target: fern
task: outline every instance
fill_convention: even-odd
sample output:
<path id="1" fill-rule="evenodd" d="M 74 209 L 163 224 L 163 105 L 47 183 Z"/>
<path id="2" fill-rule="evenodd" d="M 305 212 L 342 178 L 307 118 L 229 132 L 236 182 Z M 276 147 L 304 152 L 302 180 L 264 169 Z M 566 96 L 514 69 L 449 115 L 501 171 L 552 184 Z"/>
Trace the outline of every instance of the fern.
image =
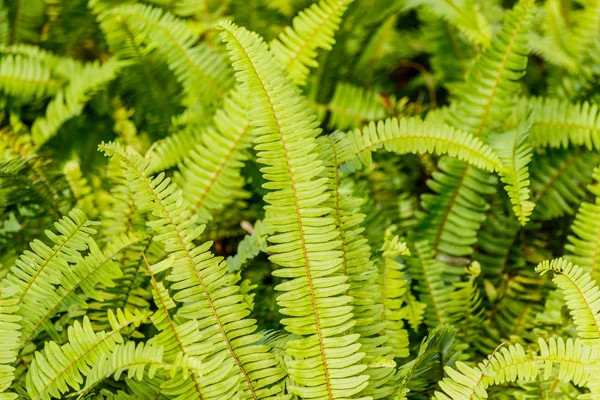
<path id="1" fill-rule="evenodd" d="M 292 22 L 292 26 L 284 30 L 277 39 L 270 43 L 270 47 L 273 54 L 285 68 L 297 85 L 304 86 L 310 67 L 317 67 L 316 52 L 319 48 L 329 50 L 335 42 L 333 38 L 335 32 L 338 28 L 342 15 L 352 0 L 322 0 L 309 8 L 299 13 Z"/>
<path id="2" fill-rule="evenodd" d="M 267 187 L 273 191 L 264 198 L 273 205 L 265 208 L 274 215 L 267 221 L 274 233 L 269 239 L 274 244 L 268 248 L 273 254 L 270 259 L 284 268 L 275 273 L 279 276 L 293 279 L 278 286 L 278 290 L 285 291 L 278 299 L 283 314 L 292 317 L 281 320 L 289 332 L 307 336 L 303 339 L 290 342 L 288 352 L 307 361 L 290 361 L 287 369 L 292 379 L 302 385 L 288 388 L 294 393 L 304 396 L 333 398 L 353 396 L 366 386 L 366 376 L 359 375 L 365 368 L 357 363 L 364 355 L 355 352 L 358 335 L 339 336 L 353 325 L 348 296 L 340 296 L 347 288 L 346 277 L 337 273 L 341 266 L 338 235 L 331 220 L 325 219 L 326 225 L 319 221 L 329 210 L 318 206 L 327 198 L 325 182 L 316 178 L 321 162 L 312 151 L 316 145 L 314 137 L 319 133 L 305 103 L 258 36 L 231 24 L 223 24 L 224 34 L 235 68 L 239 70 L 238 78 L 245 88 L 256 88 L 249 116 L 250 121 L 257 129 L 256 147 L 260 161 L 267 165 L 262 171 L 270 182 Z M 301 365 L 309 361 L 319 368 L 310 377 L 302 373 Z M 337 348 L 338 357 L 328 357 L 326 349 Z M 294 298 L 305 299 L 310 305 L 308 310 Z M 283 196 L 285 202 L 280 207 L 272 203 Z M 329 303 L 320 304 L 320 296 L 332 299 Z M 304 262 L 295 261 L 297 254 Z M 319 349 L 315 356 L 312 349 Z"/>

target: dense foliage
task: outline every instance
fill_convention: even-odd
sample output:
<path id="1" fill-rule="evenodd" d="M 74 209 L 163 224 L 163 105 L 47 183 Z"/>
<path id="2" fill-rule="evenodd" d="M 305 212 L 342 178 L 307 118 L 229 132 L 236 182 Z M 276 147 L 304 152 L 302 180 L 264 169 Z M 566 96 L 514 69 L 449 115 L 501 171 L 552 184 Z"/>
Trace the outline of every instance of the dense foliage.
<path id="1" fill-rule="evenodd" d="M 0 399 L 391 399 L 600 399 L 600 85 L 600 0 L 367 0 L 9 0 L 0 2 Z"/>

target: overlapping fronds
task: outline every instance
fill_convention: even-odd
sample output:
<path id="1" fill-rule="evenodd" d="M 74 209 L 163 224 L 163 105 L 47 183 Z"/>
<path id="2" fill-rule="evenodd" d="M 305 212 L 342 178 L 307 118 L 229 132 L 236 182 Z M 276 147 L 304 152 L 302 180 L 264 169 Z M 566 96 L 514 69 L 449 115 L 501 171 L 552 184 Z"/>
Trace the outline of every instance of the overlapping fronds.
<path id="1" fill-rule="evenodd" d="M 594 283 L 590 275 L 578 266 L 561 258 L 550 261 L 545 261 L 541 263 L 536 267 L 536 271 L 542 274 L 551 271 L 555 273 L 553 280 L 562 291 L 567 305 L 570 311 L 579 336 L 585 344 L 597 346 L 600 341 L 600 290 Z"/>
<path id="2" fill-rule="evenodd" d="M 500 170 L 501 181 L 506 184 L 505 189 L 509 196 L 513 210 L 521 225 L 525 225 L 528 221 L 530 216 L 533 211 L 535 204 L 529 200 L 530 196 L 529 181 L 529 164 L 532 158 L 532 148 L 528 141 L 531 124 L 527 117 L 516 129 L 502 134 L 493 134 L 489 136 L 490 145 L 495 151 L 502 163 L 502 167 Z"/>
<path id="3" fill-rule="evenodd" d="M 120 62 L 113 59 L 101 65 L 93 63 L 86 65 L 81 72 L 72 77 L 68 85 L 62 90 L 58 92 L 56 96 L 47 107 L 45 117 L 37 119 L 33 124 L 31 134 L 37 148 L 41 147 L 44 143 L 48 141 L 66 121 L 78 115 L 82 112 L 86 102 L 94 92 L 98 90 L 114 79 L 122 66 Z"/>
<path id="4" fill-rule="evenodd" d="M 39 240 L 34 240 L 30 245 L 32 251 L 26 250 L 20 257 L 5 280 L 4 284 L 15 288 L 18 308 L 17 314 L 24 318 L 21 322 L 24 331 L 32 332 L 44 310 L 40 308 L 39 304 L 43 304 L 55 291 L 55 287 L 60 284 L 66 278 L 64 274 L 71 270 L 72 265 L 83 260 L 81 253 L 87 249 L 92 240 L 90 236 L 96 232 L 92 227 L 93 223 L 87 220 L 85 215 L 79 209 L 74 209 L 69 214 L 54 225 L 59 234 L 49 231 L 45 233 L 54 244 L 53 248 L 48 246 Z"/>
<path id="5" fill-rule="evenodd" d="M 600 169 L 595 167 L 593 175 L 594 184 L 588 186 L 589 191 L 596 197 L 594 203 L 583 202 L 580 207 L 571 226 L 571 230 L 573 234 L 568 236 L 569 243 L 564 246 L 568 253 L 567 258 L 590 274 L 596 282 L 600 282 L 600 260 L 598 256 L 600 253 L 600 191 Z"/>
<path id="6" fill-rule="evenodd" d="M 529 141 L 534 148 L 544 147 L 561 148 L 567 148 L 571 145 L 580 146 L 585 146 L 588 150 L 600 148 L 600 113 L 596 104 L 588 102 L 574 103 L 566 99 L 552 98 L 524 98 L 519 101 L 517 114 L 519 118 L 524 110 L 532 109 L 532 127 Z"/>
<path id="7" fill-rule="evenodd" d="M 83 377 L 89 373 L 93 365 L 100 361 L 113 351 L 118 344 L 124 341 L 120 331 L 129 326 L 138 326 L 146 316 L 138 313 L 134 314 L 117 310 L 116 314 L 109 310 L 109 319 L 112 330 L 95 332 L 88 318 L 84 317 L 83 323 L 75 322 L 67 331 L 68 342 L 60 347 L 55 341 L 47 342 L 43 352 L 37 352 L 26 377 L 28 394 L 34 398 L 49 399 L 53 397 L 60 398 L 71 389 L 79 390 L 84 381 Z"/>
<path id="8" fill-rule="evenodd" d="M 405 4 L 405 8 L 424 7 L 427 11 L 435 14 L 451 23 L 468 37 L 472 41 L 485 46 L 489 45 L 491 37 L 491 30 L 490 25 L 487 19 L 479 9 L 480 4 L 475 1 L 469 0 L 408 0 Z"/>
<path id="9" fill-rule="evenodd" d="M 147 224 L 157 233 L 155 239 L 164 243 L 166 252 L 171 254 L 175 259 L 167 279 L 173 282 L 172 289 L 177 291 L 173 299 L 182 304 L 178 314 L 186 320 L 199 319 L 200 334 L 205 338 L 205 345 L 195 354 L 201 361 L 213 365 L 211 375 L 200 382 L 205 398 L 220 398 L 238 393 L 242 397 L 263 398 L 277 393 L 282 389 L 277 385 L 270 386 L 282 378 L 283 374 L 265 345 L 255 344 L 262 336 L 256 332 L 255 320 L 245 318 L 250 312 L 239 294 L 239 287 L 231 284 L 231 280 L 227 273 L 227 264 L 219 257 L 214 257 L 208 250 L 212 242 L 197 246 L 192 242 L 202 234 L 204 226 L 195 226 L 196 217 L 192 216 L 177 186 L 162 174 L 154 178 L 148 175 L 149 163 L 138 154 L 125 151 L 118 144 L 101 144 L 101 149 L 107 154 L 121 159 L 126 170 L 138 209 L 151 211 L 156 219 Z M 161 266 L 155 273 L 161 272 L 165 267 Z"/>
<path id="10" fill-rule="evenodd" d="M 259 162 L 266 165 L 261 171 L 268 182 L 263 186 L 271 191 L 265 197 L 267 212 L 272 213 L 266 222 L 275 234 L 269 236 L 271 261 L 284 267 L 274 272 L 278 276 L 291 279 L 279 285 L 276 289 L 284 292 L 278 298 L 281 313 L 288 316 L 281 321 L 288 332 L 303 335 L 302 339 L 289 341 L 287 353 L 296 358 L 287 362 L 287 371 L 295 385 L 287 387 L 289 391 L 304 397 L 333 399 L 351 397 L 366 387 L 368 377 L 360 374 L 366 367 L 358 363 L 365 353 L 358 352 L 357 334 L 343 335 L 353 325 L 350 300 L 344 293 L 348 288 L 347 277 L 341 273 L 342 264 L 339 235 L 331 218 L 326 217 L 330 210 L 322 205 L 328 197 L 326 179 L 317 179 L 323 167 L 315 150 L 317 133 L 316 122 L 306 103 L 260 37 L 230 23 L 223 23 L 224 35 L 239 80 L 250 97 L 249 121 L 256 131 L 255 147 Z M 308 363 L 314 366 L 309 373 L 303 366 Z"/>
<path id="11" fill-rule="evenodd" d="M 38 333 L 43 329 L 47 331 L 53 339 L 59 341 L 60 337 L 50 320 L 58 311 L 67 309 L 72 306 L 77 305 L 82 308 L 86 308 L 86 299 L 91 298 L 101 302 L 103 298 L 103 294 L 96 289 L 96 284 L 101 283 L 106 287 L 114 286 L 113 280 L 120 277 L 122 273 L 118 265 L 112 260 L 128 247 L 140 239 L 130 233 L 113 239 L 102 251 L 93 240 L 88 240 L 89 253 L 85 258 L 78 260 L 69 270 L 61 270 L 60 284 L 52 291 L 45 293 L 45 301 L 42 306 L 36 305 L 35 309 L 31 308 L 27 314 L 23 316 L 22 327 L 23 340 L 22 347 L 33 340 Z M 85 296 L 75 293 L 80 288 Z"/>
<path id="12" fill-rule="evenodd" d="M 335 42 L 334 35 L 339 26 L 343 13 L 353 0 L 321 0 L 298 14 L 292 21 L 292 27 L 288 27 L 274 40 L 270 44 L 270 49 L 274 55 L 284 67 L 297 85 L 303 86 L 306 82 L 310 67 L 314 68 L 318 66 L 317 57 L 317 49 L 330 50 Z"/>
<path id="13" fill-rule="evenodd" d="M 211 219 L 213 213 L 222 209 L 237 200 L 248 197 L 243 188 L 245 181 L 240 172 L 245 162 L 249 157 L 249 150 L 254 136 L 250 130 L 242 92 L 238 89 L 234 89 L 226 99 L 222 109 L 217 110 L 214 119 L 214 127 L 208 127 L 203 134 L 201 144 L 195 146 L 182 161 L 179 167 L 179 173 L 173 178 L 184 191 L 184 197 L 191 206 L 192 212 L 199 215 L 200 221 L 205 221 Z"/>
<path id="14" fill-rule="evenodd" d="M 207 106 L 221 103 L 228 90 L 232 87 L 233 81 L 224 58 L 219 54 L 204 45 L 196 45 L 197 38 L 194 32 L 190 30 L 184 21 L 179 19 L 171 14 L 155 7 L 134 4 L 113 8 L 107 11 L 116 20 L 126 24 L 131 33 L 147 40 L 152 48 L 163 56 L 168 66 L 177 77 L 187 95 Z"/>
<path id="15" fill-rule="evenodd" d="M 499 159 L 490 148 L 475 137 L 467 133 L 455 129 L 434 118 L 424 121 L 417 118 L 404 118 L 399 120 L 394 118 L 376 123 L 372 122 L 361 131 L 357 129 L 347 135 L 348 145 L 352 147 L 352 160 L 340 159 L 341 162 L 351 162 L 351 169 L 359 167 L 363 164 L 367 167 L 372 164 L 372 152 L 380 148 L 399 154 L 414 153 L 418 154 L 429 153 L 440 155 L 446 154 L 490 171 L 501 170 L 501 164 Z"/>

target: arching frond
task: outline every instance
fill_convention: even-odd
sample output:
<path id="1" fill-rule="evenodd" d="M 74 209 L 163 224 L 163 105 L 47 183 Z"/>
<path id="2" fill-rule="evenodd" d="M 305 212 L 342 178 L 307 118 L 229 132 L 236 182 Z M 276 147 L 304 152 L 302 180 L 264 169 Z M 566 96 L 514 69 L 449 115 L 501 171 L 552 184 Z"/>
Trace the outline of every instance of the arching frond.
<path id="1" fill-rule="evenodd" d="M 561 258 L 550 261 L 545 261 L 541 263 L 536 267 L 536 272 L 543 274 L 549 271 L 555 272 L 553 280 L 557 285 L 563 291 L 567 306 L 568 306 L 579 335 L 583 342 L 590 345 L 597 345 L 600 341 L 600 290 L 593 282 L 590 275 L 579 267 Z"/>
<path id="2" fill-rule="evenodd" d="M 335 42 L 334 35 L 340 24 L 342 15 L 348 6 L 353 0 L 321 0 L 298 14 L 292 21 L 292 27 L 288 27 L 281 33 L 279 37 L 270 43 L 271 50 L 277 60 L 281 63 L 297 85 L 303 86 L 309 73 L 309 67 L 317 67 L 317 49 L 330 50 Z"/>
<path id="3" fill-rule="evenodd" d="M 17 356 L 20 340 L 20 323 L 21 317 L 15 313 L 18 309 L 17 300 L 15 296 L 16 291 L 14 287 L 8 287 L 0 289 L 0 339 L 4 345 L 1 353 L 0 351 L 0 396 L 4 395 L 5 398 L 16 398 L 16 396 L 5 392 L 10 386 L 14 378 L 14 373 L 15 369 L 12 365 Z"/>
<path id="4" fill-rule="evenodd" d="M 36 60 L 18 55 L 8 55 L 0 58 L 0 90 L 6 94 L 27 100 L 31 98 L 42 98 L 53 95 L 61 89 L 63 83 L 52 77 L 50 69 Z"/>
<path id="5" fill-rule="evenodd" d="M 354 396 L 366 386 L 368 377 L 360 374 L 366 368 L 358 363 L 365 354 L 356 351 L 361 344 L 356 343 L 358 335 L 343 335 L 353 324 L 349 297 L 342 294 L 348 289 L 347 277 L 339 273 L 342 265 L 339 236 L 332 219 L 326 217 L 330 210 L 322 205 L 328 197 L 326 179 L 317 179 L 323 167 L 315 150 L 315 138 L 319 132 L 307 104 L 271 54 L 260 37 L 230 23 L 222 23 L 223 34 L 239 80 L 250 97 L 249 121 L 256 129 L 255 147 L 259 162 L 266 165 L 261 171 L 268 182 L 263 186 L 271 191 L 264 197 L 267 204 L 266 211 L 273 214 L 266 222 L 275 233 L 269 237 L 271 261 L 284 267 L 274 272 L 277 276 L 291 279 L 279 285 L 276 289 L 283 292 L 278 298 L 281 313 L 288 316 L 281 321 L 288 332 L 303 335 L 302 339 L 289 341 L 287 353 L 297 358 L 287 363 L 287 371 L 295 385 L 287 387 L 290 392 L 305 397 L 334 399 Z M 307 374 L 304 365 L 314 365 L 312 371 Z"/>
<path id="6" fill-rule="evenodd" d="M 532 158 L 532 149 L 528 141 L 531 125 L 527 118 L 517 128 L 502 134 L 493 134 L 489 136 L 490 145 L 495 151 L 501 161 L 503 166 L 500 170 L 501 181 L 506 184 L 505 188 L 511 201 L 513 210 L 521 225 L 525 225 L 528 221 L 535 204 L 529 200 L 530 196 L 529 182 L 529 164 Z"/>
<path id="7" fill-rule="evenodd" d="M 476 166 L 492 171 L 501 169 L 501 162 L 489 147 L 476 138 L 467 133 L 459 131 L 434 119 L 423 121 L 417 118 L 404 118 L 399 120 L 395 119 L 387 119 L 376 124 L 372 122 L 361 131 L 357 130 L 347 135 L 348 145 L 352 147 L 352 151 L 348 154 L 353 156 L 354 160 L 341 159 L 340 162 L 350 162 L 352 167 L 356 168 L 363 164 L 367 167 L 372 163 L 372 151 L 382 147 L 386 150 L 400 154 L 413 153 L 419 154 L 426 153 L 433 153 L 439 155 L 449 154 L 448 155 L 471 163 Z"/>
<path id="8" fill-rule="evenodd" d="M 146 316 L 142 314 L 133 314 L 119 310 L 115 314 L 109 310 L 109 320 L 111 324 L 112 330 L 95 333 L 88 317 L 84 317 L 83 323 L 75 322 L 74 326 L 70 326 L 67 333 L 68 343 L 61 346 L 54 342 L 47 342 L 43 352 L 37 352 L 26 377 L 27 381 L 27 389 L 32 398 L 49 399 L 53 397 L 60 398 L 72 388 L 78 391 L 84 381 L 83 376 L 89 374 L 92 366 L 112 352 L 118 344 L 124 342 L 120 331 L 129 326 L 138 326 Z"/>

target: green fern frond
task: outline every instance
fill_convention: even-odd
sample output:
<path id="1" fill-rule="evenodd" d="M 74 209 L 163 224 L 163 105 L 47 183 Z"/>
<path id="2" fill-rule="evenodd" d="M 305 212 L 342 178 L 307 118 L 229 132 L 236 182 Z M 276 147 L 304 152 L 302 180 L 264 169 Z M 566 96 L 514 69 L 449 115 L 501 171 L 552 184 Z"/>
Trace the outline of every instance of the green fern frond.
<path id="1" fill-rule="evenodd" d="M 202 362 L 216 363 L 212 378 L 201 381 L 206 398 L 220 398 L 238 393 L 242 396 L 257 399 L 277 394 L 281 389 L 276 383 L 284 376 L 265 345 L 254 344 L 262 337 L 256 331 L 255 320 L 245 318 L 250 312 L 239 294 L 239 287 L 232 285 L 230 277 L 226 274 L 227 266 L 222 258 L 214 257 L 208 250 L 212 243 L 208 242 L 198 247 L 192 242 L 202 234 L 205 225 L 195 226 L 196 217 L 192 216 L 177 186 L 162 174 L 154 178 L 148 175 L 149 162 L 138 154 L 126 151 L 116 144 L 101 144 L 100 149 L 108 155 L 121 159 L 126 169 L 137 207 L 141 210 L 150 210 L 157 219 L 147 223 L 156 233 L 155 239 L 164 243 L 166 252 L 174 255 L 175 261 L 167 279 L 173 282 L 171 288 L 177 291 L 173 300 L 184 304 L 179 308 L 179 315 L 187 320 L 199 319 L 202 334 L 207 341 L 196 355 Z"/>
<path id="2" fill-rule="evenodd" d="M 413 278 L 417 283 L 416 289 L 419 293 L 419 299 L 428 306 L 425 312 L 425 322 L 428 326 L 433 327 L 442 324 L 453 323 L 456 317 L 449 312 L 456 308 L 451 305 L 456 302 L 452 295 L 454 289 L 452 286 L 445 283 L 443 277 L 446 267 L 445 263 L 435 258 L 435 253 L 427 241 L 416 241 L 411 247 L 411 252 L 413 256 L 409 260 L 410 271 Z"/>
<path id="3" fill-rule="evenodd" d="M 353 0 L 322 0 L 318 3 L 315 3 L 310 7 L 300 12 L 292 21 L 292 27 L 288 27 L 281 33 L 279 37 L 270 43 L 270 48 L 274 56 L 281 63 L 297 85 L 304 86 L 309 72 L 309 67 L 314 68 L 318 66 L 317 57 L 317 49 L 331 50 L 332 46 L 335 42 L 334 35 L 339 26 L 343 13 Z"/>
<path id="4" fill-rule="evenodd" d="M 423 121 L 417 118 L 405 118 L 398 120 L 394 118 L 376 123 L 372 122 L 361 131 L 357 130 L 347 135 L 348 145 L 352 147 L 353 160 L 341 159 L 340 162 L 350 162 L 353 170 L 363 164 L 366 168 L 372 164 L 372 152 L 382 146 L 385 150 L 400 154 L 413 153 L 419 154 L 426 153 L 433 153 L 439 155 L 447 154 L 452 157 L 467 161 L 476 166 L 492 171 L 501 169 L 501 162 L 488 146 L 469 134 L 450 127 L 435 119 L 430 119 Z"/>
<path id="5" fill-rule="evenodd" d="M 21 333 L 20 332 L 21 325 L 20 324 L 21 317 L 16 314 L 18 307 L 17 300 L 15 296 L 16 291 L 14 287 L 5 287 L 0 290 L 0 335 L 3 345 L 2 353 L 0 351 L 0 392 L 7 398 L 12 395 L 4 392 L 10 387 L 14 377 L 14 373 L 15 369 L 12 365 L 16 359 L 19 347 Z"/>
<path id="6" fill-rule="evenodd" d="M 470 133 L 478 137 L 485 137 L 492 131 L 504 123 L 506 114 L 514 109 L 520 89 L 518 81 L 525 73 L 529 51 L 527 44 L 527 34 L 530 28 L 536 9 L 534 0 L 521 0 L 509 11 L 505 15 L 503 25 L 490 45 L 475 62 L 466 80 L 466 87 L 476 88 L 458 94 L 460 101 L 450 110 L 449 121 L 452 126 Z"/>
<path id="7" fill-rule="evenodd" d="M 584 186 L 590 183 L 593 169 L 600 163 L 600 158 L 595 152 L 588 152 L 575 148 L 570 148 L 566 150 L 548 150 L 544 153 L 535 153 L 531 163 L 531 182 L 532 202 L 536 204 L 533 215 L 534 219 L 548 220 L 565 215 L 571 215 L 575 213 L 578 206 L 585 194 Z"/>
<path id="8" fill-rule="evenodd" d="M 593 203 L 583 202 L 578 210 L 574 220 L 571 225 L 572 234 L 567 237 L 569 243 L 565 245 L 565 250 L 569 253 L 565 257 L 588 272 L 596 282 L 600 282 L 600 260 L 598 257 L 600 245 L 600 172 L 600 168 L 595 168 L 593 174 L 594 184 L 588 186 L 589 191 L 597 197 Z"/>
<path id="9" fill-rule="evenodd" d="M 579 336 L 585 344 L 596 345 L 600 342 L 600 289 L 594 285 L 591 276 L 579 267 L 561 258 L 558 258 L 551 261 L 545 261 L 539 264 L 536 268 L 536 272 L 543 274 L 551 270 L 555 274 L 553 280 L 558 287 L 563 291 L 566 303 L 570 311 Z"/>
<path id="10" fill-rule="evenodd" d="M 242 92 L 237 88 L 230 91 L 230 95 L 226 98 L 222 109 L 217 110 L 214 117 L 214 127 L 209 127 L 203 132 L 201 144 L 196 145 L 182 161 L 179 165 L 179 172 L 174 175 L 175 182 L 183 189 L 184 197 L 191 206 L 192 213 L 199 215 L 200 222 L 204 222 L 211 219 L 213 213 L 223 209 L 235 201 L 246 198 L 247 194 L 243 189 L 245 182 L 240 170 L 249 157 L 249 150 L 254 136 L 250 129 Z"/>
<path id="11" fill-rule="evenodd" d="M 544 97 L 540 98 L 524 98 L 519 101 L 518 110 L 532 110 L 532 128 L 529 140 L 534 148 L 544 147 L 559 148 L 567 148 L 571 145 L 584 146 L 589 150 L 600 148 L 600 113 L 596 104 L 587 102 L 575 103 L 564 99 Z M 521 118 L 522 112 L 517 112 L 517 118 Z"/>
<path id="12" fill-rule="evenodd" d="M 528 141 L 531 125 L 530 119 L 524 119 L 518 128 L 501 134 L 493 134 L 489 136 L 490 145 L 495 151 L 501 161 L 503 166 L 500 170 L 501 181 L 506 184 L 505 189 L 509 196 L 512 206 L 515 215 L 523 226 L 527 224 L 529 217 L 533 211 L 535 204 L 529 200 L 530 196 L 529 182 L 529 164 L 532 158 L 532 148 Z"/>
<path id="13" fill-rule="evenodd" d="M 119 62 L 113 59 L 101 65 L 93 64 L 86 65 L 80 73 L 72 77 L 68 85 L 62 90 L 58 92 L 55 98 L 51 101 L 47 107 L 45 117 L 36 119 L 32 127 L 32 137 L 35 143 L 36 148 L 39 148 L 56 134 L 59 128 L 68 120 L 80 114 L 92 94 L 97 91 L 115 78 L 119 70 L 123 65 Z"/>
<path id="14" fill-rule="evenodd" d="M 589 366 L 598 363 L 599 352 L 597 347 L 587 345 L 579 339 L 574 340 L 570 338 L 564 340 L 560 338 L 551 338 L 546 341 L 539 337 L 538 342 L 540 353 L 533 358 L 542 363 L 543 373 L 543 379 L 546 380 L 553 374 L 553 366 L 559 364 L 558 379 L 564 382 L 570 381 L 579 386 L 583 386 L 592 380 L 596 380 L 596 375 L 593 375 L 593 371 Z"/>
<path id="15" fill-rule="evenodd" d="M 471 40 L 486 47 L 490 43 L 491 35 L 491 30 L 489 22 L 479 9 L 479 3 L 471 0 L 408 0 L 405 4 L 405 8 L 409 9 L 417 7 L 423 7 L 429 12 L 433 13 L 453 24 Z"/>
<path id="16" fill-rule="evenodd" d="M 227 258 L 228 270 L 232 272 L 240 271 L 256 257 L 261 252 L 267 252 L 267 242 L 268 232 L 266 224 L 260 220 L 254 223 L 252 234 L 246 235 L 238 245 L 236 254 Z"/>
<path id="17" fill-rule="evenodd" d="M 76 305 L 82 308 L 86 308 L 86 299 L 91 298 L 101 302 L 103 298 L 102 294 L 97 290 L 96 285 L 100 283 L 107 287 L 114 286 L 113 280 L 120 277 L 122 273 L 119 267 L 112 259 L 122 253 L 125 249 L 138 241 L 137 237 L 130 233 L 113 239 L 102 252 L 98 246 L 93 240 L 88 241 L 89 253 L 86 257 L 76 262 L 71 268 L 61 271 L 60 284 L 51 292 L 45 294 L 45 301 L 42 307 L 39 303 L 35 309 L 30 308 L 28 313 L 23 316 L 22 325 L 23 341 L 21 347 L 25 347 L 43 329 L 47 331 L 54 340 L 59 341 L 60 337 L 50 320 L 56 313 L 71 306 Z M 81 289 L 85 296 L 76 293 L 77 289 Z"/>
<path id="18" fill-rule="evenodd" d="M 170 68 L 177 77 L 185 92 L 191 99 L 199 101 L 207 107 L 213 104 L 218 104 L 224 99 L 227 92 L 233 85 L 233 81 L 225 60 L 220 54 L 213 51 L 205 45 L 196 45 L 197 39 L 193 31 L 189 29 L 186 23 L 169 13 L 155 7 L 135 4 L 136 5 L 125 5 L 111 9 L 107 11 L 112 18 L 127 25 L 133 35 L 143 37 L 149 42 L 149 46 L 162 55 Z"/>
<path id="19" fill-rule="evenodd" d="M 250 97 L 249 119 L 256 131 L 255 147 L 259 162 L 266 165 L 261 171 L 268 182 L 263 186 L 270 191 L 264 198 L 268 205 L 265 210 L 273 215 L 266 222 L 275 233 L 269 237 L 271 260 L 284 268 L 275 271 L 276 276 L 291 279 L 275 287 L 283 293 L 278 298 L 281 313 L 288 316 L 281 321 L 288 331 L 305 337 L 290 342 L 287 352 L 298 359 L 288 361 L 287 373 L 296 384 L 287 388 L 290 392 L 304 397 L 345 398 L 353 396 L 366 387 L 368 377 L 360 374 L 366 367 L 358 363 L 365 354 L 358 352 L 357 334 L 343 336 L 353 325 L 350 298 L 342 294 L 348 289 L 347 277 L 339 273 L 342 265 L 339 236 L 332 219 L 326 217 L 330 210 L 322 205 L 328 197 L 326 179 L 317 179 L 323 167 L 315 150 L 318 132 L 317 124 L 305 101 L 258 35 L 229 23 L 222 23 L 223 34 L 239 80 Z M 303 369 L 306 364 L 315 366 L 309 374 Z"/>
<path id="20" fill-rule="evenodd" d="M 81 252 L 85 251 L 92 240 L 89 236 L 97 232 L 91 226 L 93 225 L 80 210 L 74 209 L 68 215 L 54 224 L 55 228 L 59 233 L 58 235 L 50 231 L 46 231 L 46 235 L 55 245 L 51 248 L 38 239 L 29 244 L 32 251 L 26 250 L 15 263 L 9 274 L 5 279 L 4 284 L 15 288 L 17 301 L 19 308 L 17 314 L 25 318 L 21 325 L 29 325 L 30 317 L 39 314 L 39 304 L 43 304 L 46 300 L 55 290 L 55 285 L 59 285 L 64 278 L 63 271 L 71 270 L 71 265 L 82 260 Z"/>
<path id="21" fill-rule="evenodd" d="M 107 332 L 103 331 L 95 333 L 88 317 L 84 317 L 83 323 L 75 322 L 74 326 L 70 326 L 67 333 L 68 343 L 60 346 L 54 342 L 47 342 L 43 352 L 36 352 L 35 357 L 26 376 L 28 394 L 35 399 L 49 399 L 53 397 L 60 398 L 71 389 L 79 390 L 83 382 L 83 376 L 89 374 L 92 366 L 112 352 L 118 344 L 124 342 L 120 332 L 125 328 L 131 326 L 138 326 L 145 319 L 145 315 L 137 313 L 133 314 L 119 310 L 115 314 L 109 309 L 109 320 L 113 330 Z"/>
<path id="22" fill-rule="evenodd" d="M 62 87 L 64 83 L 52 77 L 52 74 L 50 69 L 36 60 L 17 55 L 8 55 L 0 58 L 0 90 L 7 95 L 18 97 L 27 100 L 31 98 L 44 98 L 52 95 L 58 92 Z"/>
<path id="23" fill-rule="evenodd" d="M 40 40 L 42 25 L 44 24 L 45 10 L 46 5 L 44 0 L 20 0 L 12 3 L 11 6 L 14 17 L 10 22 L 10 43 L 15 44 L 19 42 L 36 42 Z"/>

